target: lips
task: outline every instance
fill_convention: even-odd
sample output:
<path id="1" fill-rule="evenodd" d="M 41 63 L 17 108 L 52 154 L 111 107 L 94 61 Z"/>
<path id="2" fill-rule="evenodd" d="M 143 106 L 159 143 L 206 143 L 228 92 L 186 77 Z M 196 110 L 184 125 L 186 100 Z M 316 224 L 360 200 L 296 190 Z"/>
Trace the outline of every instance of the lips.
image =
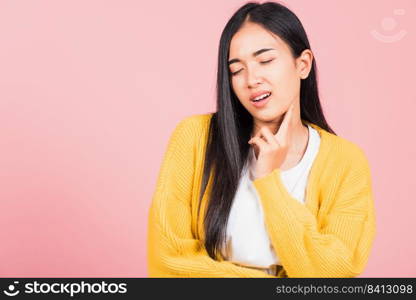
<path id="1" fill-rule="evenodd" d="M 271 97 L 271 93 L 270 92 L 270 96 L 267 97 L 262 99 L 263 100 L 257 101 L 251 101 L 251 104 L 258 109 L 265 107 L 269 101 Z"/>
<path id="2" fill-rule="evenodd" d="M 271 93 L 270 91 L 262 90 L 263 91 L 259 91 L 251 94 L 250 99 L 250 101 L 252 101 L 256 98 L 262 95 L 266 94 Z"/>

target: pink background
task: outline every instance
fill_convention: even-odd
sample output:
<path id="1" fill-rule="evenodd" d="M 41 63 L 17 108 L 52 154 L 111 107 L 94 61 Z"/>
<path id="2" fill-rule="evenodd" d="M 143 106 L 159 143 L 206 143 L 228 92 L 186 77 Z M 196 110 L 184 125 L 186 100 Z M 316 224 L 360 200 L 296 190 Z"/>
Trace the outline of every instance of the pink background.
<path id="1" fill-rule="evenodd" d="M 246 1 L 30 1 L 2 0 L 0 4 L 0 228 L 0 277 L 146 277 L 146 247 L 147 213 L 168 139 L 178 121 L 189 115 L 211 112 L 215 109 L 215 79 L 217 52 L 220 34 L 229 16 Z M 364 149 L 371 163 L 377 218 L 377 236 L 368 266 L 362 277 L 416 277 L 416 202 L 413 194 L 416 150 L 414 118 L 416 109 L 415 74 L 415 16 L 416 2 L 412 0 L 387 1 L 319 1 L 295 0 L 285 2 L 301 19 L 308 34 L 318 65 L 322 103 L 329 123 L 339 135 L 356 143 Z M 403 29 L 405 33 L 390 44 L 372 35 L 371 30 L 393 37 Z"/>

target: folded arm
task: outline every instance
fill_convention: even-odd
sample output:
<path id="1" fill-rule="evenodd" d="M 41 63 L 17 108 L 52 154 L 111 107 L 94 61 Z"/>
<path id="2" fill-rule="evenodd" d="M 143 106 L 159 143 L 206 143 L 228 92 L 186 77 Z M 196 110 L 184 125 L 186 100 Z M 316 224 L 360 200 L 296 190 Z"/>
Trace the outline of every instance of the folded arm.
<path id="1" fill-rule="evenodd" d="M 341 181 L 337 190 L 333 192 L 333 203 L 327 214 L 318 223 L 317 219 L 306 206 L 295 199 L 288 193 L 281 179 L 281 172 L 278 168 L 266 176 L 256 179 L 253 183 L 261 199 L 264 211 L 266 226 L 272 243 L 289 277 L 355 277 L 363 271 L 369 256 L 375 234 L 375 219 L 371 184 L 370 171 L 367 160 L 361 152 L 357 151 L 354 157 L 355 163 L 344 170 Z"/>

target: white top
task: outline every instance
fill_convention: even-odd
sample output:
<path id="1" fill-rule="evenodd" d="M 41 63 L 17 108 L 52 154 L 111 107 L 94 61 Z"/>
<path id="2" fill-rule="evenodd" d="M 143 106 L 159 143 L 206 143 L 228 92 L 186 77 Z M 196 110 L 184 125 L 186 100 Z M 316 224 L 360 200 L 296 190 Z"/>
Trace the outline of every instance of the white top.
<path id="1" fill-rule="evenodd" d="M 233 201 L 228 221 L 225 246 L 221 250 L 222 254 L 226 260 L 248 267 L 262 268 L 266 272 L 272 274 L 273 270 L 272 266 L 281 264 L 279 258 L 275 252 L 269 239 L 264 221 L 262 208 L 259 196 L 254 186 L 251 173 L 256 162 L 256 159 L 253 148 L 251 148 L 248 160 L 243 170 L 242 177 Z M 305 201 L 305 194 L 307 182 L 310 170 L 314 160 L 318 152 L 320 143 L 320 137 L 318 132 L 308 124 L 309 133 L 308 144 L 305 152 L 302 158 L 298 164 L 290 169 L 281 171 L 281 178 L 290 195 L 302 203 Z"/>

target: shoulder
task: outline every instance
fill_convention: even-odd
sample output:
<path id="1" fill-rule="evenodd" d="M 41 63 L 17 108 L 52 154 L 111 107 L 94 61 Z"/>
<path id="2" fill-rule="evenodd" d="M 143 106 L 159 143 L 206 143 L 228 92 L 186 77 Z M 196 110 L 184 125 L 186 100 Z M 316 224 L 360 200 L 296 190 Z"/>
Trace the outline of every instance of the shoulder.
<path id="1" fill-rule="evenodd" d="M 204 114 L 196 114 L 188 116 L 185 117 L 178 122 L 177 126 L 187 127 L 191 127 L 196 126 L 197 128 L 195 129 L 200 129 L 208 124 L 211 119 L 213 115 L 213 113 L 208 113 Z"/>
<path id="2" fill-rule="evenodd" d="M 370 176 L 371 170 L 369 160 L 365 151 L 361 146 L 354 142 L 344 137 L 330 133 L 326 131 L 323 135 L 326 140 L 326 142 L 329 146 L 329 157 L 328 161 L 329 165 L 336 166 L 336 165 L 341 169 L 343 174 L 359 174 L 363 175 Z"/>
<path id="3" fill-rule="evenodd" d="M 174 144 L 194 144 L 198 140 L 204 137 L 209 128 L 210 121 L 214 113 L 208 113 L 206 114 L 196 114 L 187 116 L 183 118 L 175 124 L 173 131 L 170 138 L 170 142 Z"/>
<path id="4" fill-rule="evenodd" d="M 330 133 L 334 149 L 334 153 L 338 154 L 340 160 L 341 159 L 346 160 L 347 163 L 352 164 L 363 164 L 368 165 L 368 161 L 367 156 L 363 148 L 356 143 L 349 140 L 343 137 L 335 135 Z"/>
<path id="5" fill-rule="evenodd" d="M 321 138 L 322 147 L 326 149 L 331 162 L 337 164 L 347 164 L 351 166 L 354 165 L 356 166 L 359 165 L 363 167 L 368 168 L 369 164 L 367 156 L 363 148 L 356 143 L 348 139 L 338 135 L 336 135 L 325 130 L 314 124 L 311 124 L 312 127 L 317 130 Z"/>
<path id="6" fill-rule="evenodd" d="M 175 133 L 177 134 L 181 132 L 185 132 L 189 135 L 198 136 L 208 129 L 213 113 L 207 113 L 205 114 L 196 114 L 184 117 L 176 124 L 174 132 Z"/>

